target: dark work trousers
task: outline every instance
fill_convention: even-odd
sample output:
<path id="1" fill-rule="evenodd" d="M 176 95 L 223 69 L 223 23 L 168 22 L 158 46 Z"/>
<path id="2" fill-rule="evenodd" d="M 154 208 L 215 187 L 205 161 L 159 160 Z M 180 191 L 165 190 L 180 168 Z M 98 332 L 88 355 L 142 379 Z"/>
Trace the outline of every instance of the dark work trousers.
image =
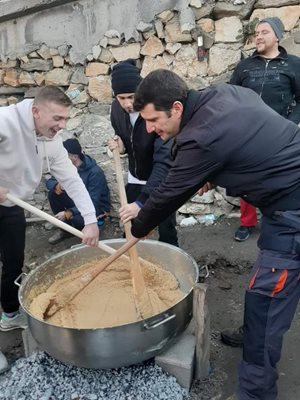
<path id="1" fill-rule="evenodd" d="M 72 199 L 68 196 L 66 192 L 64 192 L 58 195 L 52 190 L 51 189 L 48 193 L 48 197 L 51 209 L 54 214 L 55 215 L 60 212 L 71 208 L 74 207 L 74 203 Z M 72 220 L 64 221 L 79 230 L 82 230 L 84 227 L 84 220 L 81 214 L 76 214 L 70 219 Z"/>
<path id="2" fill-rule="evenodd" d="M 10 313 L 18 311 L 19 307 L 18 294 L 18 288 L 13 281 L 21 274 L 24 262 L 25 240 L 25 234 L 26 224 L 24 210 L 17 206 L 10 207 L 0 206 L 0 250 L 2 262 L 1 289 L 1 304 L 4 312 Z"/>
<path id="3" fill-rule="evenodd" d="M 278 375 L 276 366 L 281 356 L 283 337 L 290 327 L 299 301 L 300 293 L 300 257 L 299 253 L 300 221 L 300 211 L 287 211 L 276 215 L 262 218 L 261 235 L 258 243 L 260 250 L 257 260 L 253 268 L 245 299 L 244 322 L 244 339 L 243 358 L 239 371 L 239 384 L 238 395 L 239 400 L 277 400 L 277 383 Z"/>
<path id="4" fill-rule="evenodd" d="M 178 247 L 178 240 L 176 226 L 176 213 L 173 213 L 163 221 L 158 227 L 159 237 L 159 241 L 173 245 Z M 126 191 L 127 199 L 128 203 L 134 203 L 143 189 L 143 185 L 129 183 L 126 186 Z"/>

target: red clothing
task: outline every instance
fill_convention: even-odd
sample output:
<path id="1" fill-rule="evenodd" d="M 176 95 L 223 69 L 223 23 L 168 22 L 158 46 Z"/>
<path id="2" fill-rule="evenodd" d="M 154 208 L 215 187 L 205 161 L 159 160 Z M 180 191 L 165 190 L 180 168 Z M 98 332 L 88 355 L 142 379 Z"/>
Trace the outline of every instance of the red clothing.
<path id="1" fill-rule="evenodd" d="M 257 222 L 257 218 L 256 207 L 248 203 L 244 200 L 240 198 L 240 208 L 241 212 L 240 223 L 241 226 L 250 227 L 256 226 Z"/>

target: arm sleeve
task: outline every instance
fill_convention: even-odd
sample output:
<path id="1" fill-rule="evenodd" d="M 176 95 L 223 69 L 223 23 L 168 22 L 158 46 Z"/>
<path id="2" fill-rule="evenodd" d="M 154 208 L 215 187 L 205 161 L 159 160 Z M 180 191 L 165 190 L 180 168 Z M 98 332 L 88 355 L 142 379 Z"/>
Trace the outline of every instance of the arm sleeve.
<path id="1" fill-rule="evenodd" d="M 178 151 L 174 165 L 170 170 L 166 179 L 150 196 L 144 206 L 140 211 L 137 217 L 133 222 L 132 229 L 132 234 L 136 237 L 144 237 L 155 227 L 161 223 L 166 217 L 175 211 L 189 199 L 201 187 L 208 181 L 212 181 L 213 174 L 222 166 L 211 160 L 210 151 L 199 148 L 195 142 L 191 142 Z"/>
<path id="2" fill-rule="evenodd" d="M 110 212 L 110 198 L 109 191 L 105 177 L 103 172 L 99 169 L 100 170 L 92 171 L 88 178 L 86 185 L 86 188 L 94 205 L 96 211 L 96 215 L 102 214 L 104 212 Z M 74 215 L 79 213 L 77 207 L 73 207 L 70 209 Z"/>
<path id="3" fill-rule="evenodd" d="M 173 140 L 169 140 L 168 142 L 164 142 L 161 138 L 157 137 L 154 143 L 153 164 L 152 172 L 147 181 L 146 185 L 144 185 L 140 195 L 138 196 L 137 201 L 143 204 L 145 203 L 149 196 L 165 179 L 167 175 L 172 163 L 171 158 L 171 149 Z"/>
<path id="4" fill-rule="evenodd" d="M 236 67 L 230 79 L 229 83 L 235 85 L 242 86 L 242 83 L 240 73 L 241 67 L 241 63 L 239 63 Z"/>
<path id="5" fill-rule="evenodd" d="M 51 172 L 67 193 L 70 198 L 74 201 L 75 205 L 78 209 L 84 220 L 85 225 L 97 222 L 95 213 L 95 209 L 91 199 L 87 190 L 83 182 L 78 173 L 76 168 L 69 159 L 66 151 L 62 145 L 56 151 L 55 157 L 52 158 L 50 165 Z"/>
<path id="6" fill-rule="evenodd" d="M 112 127 L 113 127 L 115 134 L 115 135 L 119 136 L 122 140 L 123 144 L 125 148 L 125 153 L 127 153 L 126 142 L 124 139 L 123 134 L 120 129 L 117 122 L 118 107 L 117 100 L 114 100 L 112 104 L 110 118 Z"/>

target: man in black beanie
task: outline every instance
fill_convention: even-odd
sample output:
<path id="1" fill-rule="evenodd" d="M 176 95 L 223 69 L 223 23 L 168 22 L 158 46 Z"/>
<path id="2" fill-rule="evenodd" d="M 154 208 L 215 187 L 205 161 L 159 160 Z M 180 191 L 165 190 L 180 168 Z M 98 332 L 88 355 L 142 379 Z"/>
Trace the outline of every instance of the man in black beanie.
<path id="1" fill-rule="evenodd" d="M 290 120 L 297 124 L 300 122 L 300 58 L 293 55 L 287 54 L 286 50 L 278 44 L 282 38 L 284 31 L 284 26 L 281 20 L 277 17 L 269 17 L 261 20 L 256 27 L 255 32 L 255 39 L 256 51 L 248 58 L 241 61 L 237 66 L 231 78 L 230 83 L 232 84 L 249 88 L 256 92 L 268 106 L 285 118 Z M 241 242 L 247 240 L 253 228 L 257 223 L 256 208 L 245 201 L 241 198 L 241 217 L 240 226 L 235 234 L 235 239 Z M 227 344 L 233 346 L 242 346 L 243 342 L 243 327 L 225 330 L 221 334 L 222 341 Z"/>
<path id="2" fill-rule="evenodd" d="M 110 195 L 107 183 L 103 170 L 99 167 L 94 159 L 83 153 L 79 140 L 72 138 L 63 142 L 63 145 L 67 151 L 70 160 L 77 169 L 79 174 L 89 194 L 95 208 L 96 212 L 98 228 L 100 230 L 104 229 L 105 219 L 110 210 Z M 48 190 L 48 197 L 51 208 L 53 212 L 58 219 L 71 225 L 77 229 L 82 230 L 84 223 L 82 216 L 72 200 L 53 176 L 46 183 Z M 55 244 L 70 236 L 65 230 L 59 230 L 52 235 L 49 239 L 49 243 Z"/>
<path id="3" fill-rule="evenodd" d="M 108 146 L 111 151 L 118 146 L 120 153 L 127 153 L 129 163 L 128 178 L 128 182 L 126 186 L 126 192 L 128 204 L 120 208 L 120 216 L 123 223 L 135 218 L 145 202 L 151 193 L 165 178 L 171 165 L 171 154 L 172 140 L 165 142 L 160 139 L 158 135 L 148 135 L 145 122 L 141 117 L 133 108 L 134 96 L 137 87 L 142 79 L 133 59 L 129 59 L 114 66 L 111 76 L 112 82 L 112 87 L 115 98 L 112 104 L 111 113 L 111 122 L 115 132 L 114 138 L 108 141 Z M 159 240 L 163 242 L 178 246 L 176 226 L 176 213 L 173 213 L 164 221 L 158 226 L 159 234 Z"/>

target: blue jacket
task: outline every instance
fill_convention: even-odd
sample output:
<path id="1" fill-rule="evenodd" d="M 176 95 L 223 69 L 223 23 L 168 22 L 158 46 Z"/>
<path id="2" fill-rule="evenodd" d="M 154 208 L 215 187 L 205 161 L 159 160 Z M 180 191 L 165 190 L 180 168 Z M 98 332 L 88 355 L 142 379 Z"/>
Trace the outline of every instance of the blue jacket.
<path id="1" fill-rule="evenodd" d="M 296 56 L 288 54 L 284 48 L 279 46 L 280 55 L 270 60 L 263 58 L 255 51 L 252 56 L 241 61 L 235 69 L 230 81 L 231 84 L 242 86 L 254 90 L 262 99 L 267 105 L 284 117 L 298 124 L 300 121 L 300 58 Z"/>
<path id="2" fill-rule="evenodd" d="M 84 159 L 82 165 L 78 169 L 78 173 L 87 189 L 96 210 L 96 217 L 110 211 L 110 195 L 109 190 L 105 176 L 103 170 L 99 167 L 94 159 L 89 156 L 84 154 Z M 57 183 L 56 179 L 52 176 L 46 183 L 48 190 L 53 190 Z M 79 214 L 79 211 L 75 206 L 70 209 L 73 215 Z"/>
<path id="3" fill-rule="evenodd" d="M 226 188 L 229 195 L 240 197 L 264 211 L 299 209 L 300 199 L 300 130 L 296 124 L 284 118 L 265 104 L 253 90 L 233 85 L 226 84 L 205 89 L 200 92 L 191 90 L 184 104 L 184 112 L 179 133 L 175 137 L 173 152 L 175 158 L 174 163 L 165 181 L 152 193 L 132 224 L 132 234 L 136 237 L 144 237 L 152 229 L 183 204 L 201 187 L 207 182 Z"/>

